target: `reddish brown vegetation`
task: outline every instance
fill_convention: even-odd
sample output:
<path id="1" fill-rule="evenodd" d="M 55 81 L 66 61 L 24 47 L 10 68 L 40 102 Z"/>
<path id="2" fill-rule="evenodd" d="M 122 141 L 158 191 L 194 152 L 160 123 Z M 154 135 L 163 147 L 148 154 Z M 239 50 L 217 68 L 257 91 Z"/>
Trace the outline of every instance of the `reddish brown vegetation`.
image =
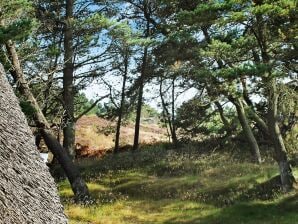
<path id="1" fill-rule="evenodd" d="M 94 157 L 99 158 L 103 156 L 107 151 L 99 149 L 91 148 L 87 145 L 81 145 L 80 143 L 76 143 L 76 157 L 79 158 L 90 157 Z"/>
<path id="2" fill-rule="evenodd" d="M 95 116 L 84 116 L 77 122 L 76 129 L 76 148 L 77 158 L 88 157 L 101 157 L 105 154 L 113 151 L 114 143 L 114 138 L 115 122 L 111 121 Z M 165 134 L 165 130 L 161 128 L 156 124 L 142 124 L 140 134 L 140 144 L 152 144 L 166 139 Z M 134 131 L 134 124 L 128 124 L 128 125 L 121 127 L 120 144 L 119 151 L 126 151 L 130 149 L 133 141 Z"/>

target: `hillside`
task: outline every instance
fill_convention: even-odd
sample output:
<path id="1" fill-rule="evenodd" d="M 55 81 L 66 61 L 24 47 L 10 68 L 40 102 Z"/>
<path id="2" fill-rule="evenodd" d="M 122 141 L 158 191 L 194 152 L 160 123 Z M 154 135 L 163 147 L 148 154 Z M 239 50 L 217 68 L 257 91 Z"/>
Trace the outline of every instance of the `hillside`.
<path id="1" fill-rule="evenodd" d="M 93 115 L 84 116 L 77 122 L 76 129 L 76 139 L 77 151 L 80 156 L 100 156 L 107 151 L 111 151 L 114 146 L 115 126 L 115 122 L 110 121 Z M 161 128 L 158 124 L 154 123 L 142 122 L 140 130 L 140 144 L 152 144 L 163 141 L 167 139 L 165 130 Z M 123 148 L 133 144 L 133 140 L 134 134 L 134 124 L 130 124 L 121 127 L 120 144 Z"/>

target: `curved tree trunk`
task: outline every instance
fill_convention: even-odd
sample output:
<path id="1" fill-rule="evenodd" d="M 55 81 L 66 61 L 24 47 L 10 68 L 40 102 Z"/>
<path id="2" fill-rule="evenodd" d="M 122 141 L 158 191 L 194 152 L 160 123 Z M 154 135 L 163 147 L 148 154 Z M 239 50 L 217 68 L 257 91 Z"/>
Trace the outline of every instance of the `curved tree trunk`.
<path id="1" fill-rule="evenodd" d="M 13 92 L 13 91 L 5 77 L 5 74 L 2 65 L 0 65 L 0 157 L 0 211 L 1 223 L 47 223 L 60 224 L 67 223 L 67 219 L 63 213 L 63 208 L 59 200 L 58 194 L 55 183 L 50 174 L 46 166 L 42 161 L 35 147 L 34 140 L 25 118 L 20 108 L 18 101 Z"/>
<path id="2" fill-rule="evenodd" d="M 57 140 L 50 130 L 42 129 L 40 131 L 43 138 L 47 146 L 61 165 L 71 185 L 71 187 L 73 191 L 77 201 L 82 202 L 86 202 L 89 198 L 89 192 L 87 186 L 85 182 L 81 176 L 79 171 L 61 145 Z"/>
<path id="3" fill-rule="evenodd" d="M 251 100 L 249 96 L 249 95 L 245 78 L 243 77 L 241 77 L 240 80 L 242 84 L 243 92 L 242 91 L 243 98 L 247 105 L 247 107 L 249 110 L 249 114 L 250 114 L 252 118 L 256 123 L 257 128 L 264 134 L 264 136 L 268 137 L 269 135 L 268 128 L 265 122 L 256 112 L 254 108 L 253 102 Z"/>
<path id="4" fill-rule="evenodd" d="M 239 98 L 233 99 L 230 98 L 231 102 L 235 105 L 237 112 L 238 117 L 241 125 L 246 137 L 252 152 L 255 160 L 257 163 L 261 163 L 261 157 L 259 148 L 258 144 L 250 127 L 247 119 L 242 101 Z"/>
<path id="5" fill-rule="evenodd" d="M 270 136 L 272 140 L 274 146 L 275 154 L 275 158 L 279 166 L 281 180 L 282 188 L 285 192 L 289 191 L 293 189 L 293 185 L 295 181 L 288 159 L 286 148 L 282 137 L 278 123 L 277 116 L 278 94 L 275 77 L 271 79 L 268 84 L 269 88 L 268 89 L 268 124 Z"/>
<path id="6" fill-rule="evenodd" d="M 216 106 L 220 116 L 222 122 L 226 131 L 227 136 L 231 135 L 231 134 L 234 129 L 234 127 L 232 127 L 230 123 L 227 119 L 224 114 L 224 110 L 222 105 L 221 105 L 219 101 L 215 100 L 217 101 L 214 101 L 214 103 Z"/>
<path id="7" fill-rule="evenodd" d="M 34 117 L 36 125 L 38 126 L 44 139 L 46 144 L 49 149 L 56 157 L 67 176 L 77 200 L 83 201 L 89 197 L 88 189 L 86 184 L 80 175 L 78 168 L 74 164 L 70 158 L 66 150 L 63 148 L 50 130 L 50 126 L 44 115 L 41 110 L 34 96 L 31 92 L 29 86 L 24 77 L 23 73 L 14 44 L 13 42 L 9 41 L 6 45 L 7 51 L 9 55 L 13 68 L 11 71 L 13 77 L 17 82 L 17 87 L 20 93 L 24 95 L 28 101 L 35 111 Z"/>

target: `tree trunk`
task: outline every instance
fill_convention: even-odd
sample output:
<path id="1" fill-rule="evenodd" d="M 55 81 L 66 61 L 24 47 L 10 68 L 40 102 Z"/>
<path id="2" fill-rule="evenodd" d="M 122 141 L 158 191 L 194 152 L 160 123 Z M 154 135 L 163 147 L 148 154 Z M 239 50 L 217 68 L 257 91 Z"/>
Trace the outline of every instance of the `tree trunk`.
<path id="1" fill-rule="evenodd" d="M 275 158 L 279 166 L 282 188 L 286 192 L 291 190 L 295 181 L 287 156 L 287 152 L 283 140 L 278 123 L 278 98 L 279 96 L 277 88 L 276 77 L 271 77 L 272 73 L 271 69 L 264 74 L 263 75 L 263 83 L 264 83 L 267 96 L 268 108 L 268 130 L 272 141 L 274 146 Z M 255 35 L 259 45 L 259 49 L 261 50 L 262 62 L 270 67 L 271 66 L 270 62 L 271 58 L 268 52 L 268 44 L 266 38 L 266 30 L 264 26 L 265 23 L 261 14 L 256 15 L 256 25 L 255 23 L 257 33 Z M 259 5 L 263 4 L 261 0 L 258 4 Z"/>
<path id="2" fill-rule="evenodd" d="M 124 64 L 124 70 L 123 79 L 121 95 L 121 99 L 119 111 L 118 115 L 118 119 L 117 123 L 115 139 L 115 144 L 114 153 L 118 153 L 119 151 L 120 133 L 122 118 L 124 106 L 125 98 L 125 91 L 127 78 L 128 66 L 128 52 L 125 53 Z"/>
<path id="3" fill-rule="evenodd" d="M 143 95 L 144 81 L 146 76 L 147 66 L 148 51 L 148 47 L 147 44 L 144 48 L 143 56 L 142 60 L 141 71 L 139 87 L 138 98 L 136 115 L 135 126 L 134 141 L 132 150 L 134 151 L 138 149 L 139 143 L 140 122 L 143 100 Z M 146 26 L 144 38 L 148 38 L 150 34 L 150 22 L 148 16 L 149 16 L 148 7 L 147 1 L 144 1 L 143 4 L 144 16 L 146 19 Z"/>
<path id="4" fill-rule="evenodd" d="M 248 91 L 245 77 L 241 76 L 243 77 L 240 77 L 240 81 L 242 85 L 243 91 L 242 93 L 244 101 L 251 107 L 253 107 L 253 103 L 250 98 L 249 96 L 249 92 Z"/>
<path id="5" fill-rule="evenodd" d="M 227 136 L 229 136 L 231 133 L 233 129 L 233 127 L 231 127 L 231 125 L 227 119 L 226 118 L 224 114 L 224 111 L 222 105 L 217 101 L 214 102 L 217 108 L 222 122 L 225 128 Z"/>
<path id="6" fill-rule="evenodd" d="M 68 222 L 63 212 L 63 208 L 60 202 L 57 190 L 55 183 L 46 166 L 42 161 L 35 146 L 31 130 L 29 128 L 25 117 L 22 112 L 18 101 L 13 92 L 13 91 L 5 77 L 5 73 L 1 64 L 0 65 L 0 153 L 0 215 L 1 219 L 0 223 L 36 223 L 63 224 Z"/>
<path id="7" fill-rule="evenodd" d="M 85 182 L 82 178 L 79 171 L 61 145 L 57 140 L 50 130 L 42 129 L 41 130 L 41 134 L 47 146 L 61 165 L 71 185 L 71 187 L 73 191 L 77 201 L 82 202 L 86 202 L 89 198 L 89 192 L 87 186 Z"/>
<path id="8" fill-rule="evenodd" d="M 278 123 L 278 116 L 277 112 L 278 100 L 278 94 L 275 77 L 269 81 L 268 96 L 268 124 L 270 136 L 272 140 L 274 146 L 275 152 L 275 158 L 279 166 L 281 180 L 282 188 L 285 192 L 290 191 L 293 187 L 295 180 L 287 157 L 287 153 Z"/>
<path id="9" fill-rule="evenodd" d="M 58 141 L 54 136 L 54 135 L 50 130 L 50 126 L 48 122 L 42 112 L 34 96 L 30 90 L 30 88 L 27 82 L 24 77 L 23 71 L 19 62 L 18 56 L 13 43 L 10 40 L 6 45 L 7 51 L 13 67 L 13 70 L 10 71 L 13 77 L 17 82 L 17 87 L 20 93 L 23 94 L 30 104 L 34 109 L 35 113 L 34 117 L 36 125 L 45 133 L 47 133 L 47 138 L 52 140 L 51 144 L 47 146 L 56 157 L 66 174 L 68 178 L 77 199 L 79 200 L 84 197 L 82 197 L 83 194 L 86 199 L 89 195 L 87 187 L 84 181 L 80 175 L 78 169 L 73 163 L 71 159 L 65 159 L 65 157 L 69 157 L 68 154 Z M 50 141 L 45 139 L 46 144 L 50 144 Z M 78 186 L 78 183 L 80 183 L 84 186 Z M 57 148 L 53 148 L 53 145 L 57 146 Z M 70 171 L 74 172 L 72 175 Z M 80 190 L 85 189 L 84 192 Z M 46 138 L 45 134 L 42 135 Z M 59 153 L 56 153 L 58 149 Z M 71 167 L 71 169 L 68 168 Z"/>
<path id="10" fill-rule="evenodd" d="M 247 139 L 252 152 L 254 157 L 255 162 L 260 163 L 262 162 L 259 148 L 258 144 L 255 138 L 248 121 L 246 116 L 242 101 L 238 98 L 230 98 L 231 102 L 235 105 L 237 112 L 238 117 L 244 133 Z"/>
<path id="11" fill-rule="evenodd" d="M 163 82 L 162 78 L 160 81 L 160 87 L 159 89 L 161 101 L 163 112 L 164 117 L 165 119 L 166 127 L 167 125 L 168 124 L 170 132 L 170 136 L 173 144 L 176 144 L 174 143 L 173 130 L 172 121 L 170 117 L 170 113 L 169 112 L 163 96 L 162 86 Z"/>
<path id="12" fill-rule="evenodd" d="M 139 145 L 140 125 L 142 109 L 143 101 L 143 96 L 144 82 L 146 69 L 147 65 L 146 66 L 147 62 L 148 47 L 145 47 L 144 49 L 144 53 L 142 63 L 141 75 L 140 80 L 138 98 L 137 110 L 136 114 L 135 129 L 134 140 L 132 150 L 137 150 L 139 146 Z"/>
<path id="13" fill-rule="evenodd" d="M 249 112 L 252 118 L 256 123 L 259 130 L 266 136 L 270 135 L 269 134 L 268 126 L 267 126 L 265 122 L 256 112 L 253 108 L 248 106 Z"/>
<path id="14" fill-rule="evenodd" d="M 142 64 L 140 80 L 139 87 L 138 98 L 136 116 L 135 125 L 134 142 L 132 150 L 137 150 L 139 145 L 139 139 L 140 123 L 141 113 L 143 101 L 143 95 L 144 81 L 146 73 L 147 65 L 148 48 L 149 47 L 145 46 L 142 60 Z"/>
<path id="15" fill-rule="evenodd" d="M 73 30 L 72 25 L 73 21 L 73 9 L 74 5 L 73 0 L 66 0 L 66 14 L 64 32 L 64 58 L 63 81 L 63 103 L 65 113 L 64 117 L 63 140 L 63 146 L 67 151 L 72 158 L 76 157 L 75 156 L 75 130 L 74 109 L 74 94 L 75 96 L 74 89 L 74 67 L 73 60 L 74 56 L 73 47 Z"/>
<path id="16" fill-rule="evenodd" d="M 172 115 L 171 119 L 172 121 L 172 138 L 174 146 L 177 146 L 178 142 L 176 133 L 175 116 L 175 76 L 172 81 L 172 99 L 171 103 L 172 105 L 171 107 L 172 111 Z"/>
<path id="17" fill-rule="evenodd" d="M 246 81 L 244 77 L 241 77 L 240 80 L 242 84 L 243 91 L 242 93 L 244 100 L 246 103 L 249 110 L 250 114 L 252 117 L 252 118 L 256 123 L 257 128 L 266 136 L 268 137 L 268 128 L 266 124 L 262 118 L 258 115 L 254 109 L 254 107 L 253 103 L 250 98 L 248 93 Z"/>
<path id="18" fill-rule="evenodd" d="M 38 127 L 49 127 L 49 125 L 44 115 L 31 91 L 29 86 L 27 82 L 24 77 L 23 71 L 15 48 L 15 44 L 11 41 L 6 42 L 6 48 L 12 67 L 10 71 L 10 72 L 12 76 L 16 82 L 18 91 L 23 95 L 24 95 L 26 99 L 31 105 L 34 108 L 35 112 L 35 119 Z"/>

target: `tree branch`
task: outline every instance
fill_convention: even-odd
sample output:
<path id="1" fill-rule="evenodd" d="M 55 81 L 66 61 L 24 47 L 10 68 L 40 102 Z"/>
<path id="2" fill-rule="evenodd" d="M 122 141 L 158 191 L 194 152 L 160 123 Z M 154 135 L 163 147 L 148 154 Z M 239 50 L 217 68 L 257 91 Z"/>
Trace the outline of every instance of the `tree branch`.
<path id="1" fill-rule="evenodd" d="M 108 95 L 103 96 L 98 99 L 87 109 L 75 118 L 75 122 L 77 121 L 83 116 L 93 109 L 98 103 L 100 101 L 109 96 L 111 94 L 106 94 Z"/>

